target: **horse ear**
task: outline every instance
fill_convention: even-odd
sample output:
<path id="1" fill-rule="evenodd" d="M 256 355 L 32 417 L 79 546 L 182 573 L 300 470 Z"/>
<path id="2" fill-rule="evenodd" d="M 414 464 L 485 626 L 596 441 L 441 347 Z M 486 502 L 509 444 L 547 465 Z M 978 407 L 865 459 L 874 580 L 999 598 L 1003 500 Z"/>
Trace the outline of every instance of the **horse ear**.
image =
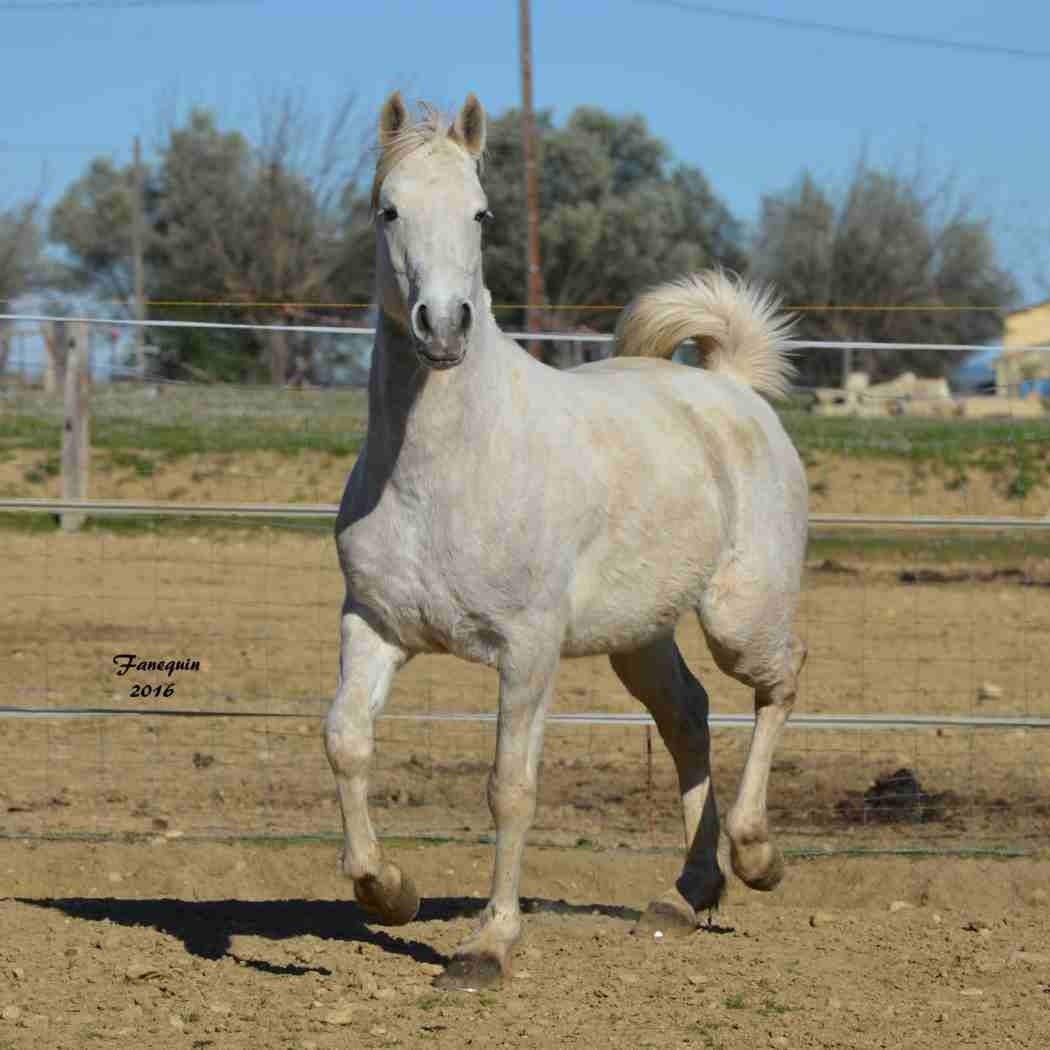
<path id="1" fill-rule="evenodd" d="M 400 91 L 394 91 L 387 99 L 382 108 L 379 124 L 379 145 L 385 149 L 389 143 L 404 127 L 408 120 L 408 114 Z"/>
<path id="2" fill-rule="evenodd" d="M 483 106 L 474 94 L 470 93 L 455 120 L 451 133 L 453 138 L 457 141 L 475 158 L 479 158 L 484 151 L 486 136 L 486 116 Z"/>

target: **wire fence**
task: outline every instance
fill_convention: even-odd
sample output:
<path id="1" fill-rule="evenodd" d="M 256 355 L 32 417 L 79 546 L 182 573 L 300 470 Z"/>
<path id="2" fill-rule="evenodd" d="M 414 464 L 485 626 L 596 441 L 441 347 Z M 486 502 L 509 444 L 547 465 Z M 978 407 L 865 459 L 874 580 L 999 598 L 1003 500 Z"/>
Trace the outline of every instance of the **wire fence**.
<path id="1" fill-rule="evenodd" d="M 363 392 L 344 388 L 281 390 L 223 385 L 98 383 L 90 390 L 91 460 L 87 502 L 59 499 L 62 399 L 19 382 L 0 401 L 0 539 L 5 567 L 0 642 L 0 835 L 188 836 L 334 834 L 339 824 L 334 789 L 319 737 L 320 721 L 335 687 L 341 580 L 331 536 L 332 511 L 368 424 Z M 798 628 L 811 647 L 800 705 L 774 766 L 772 819 L 794 848 L 1035 848 L 1050 831 L 1050 592 L 1050 432 L 1042 416 L 1015 416 L 1010 398 L 993 418 L 822 416 L 796 404 L 781 414 L 808 466 L 813 534 Z M 536 836 L 540 841 L 671 848 L 680 842 L 675 772 L 648 720 L 601 659 L 565 661 L 548 730 Z M 490 831 L 483 786 L 494 743 L 495 675 L 449 657 L 415 659 L 399 676 L 378 733 L 380 754 L 372 798 L 380 832 L 478 838 Z M 730 797 L 747 751 L 751 697 L 717 672 L 695 623 L 685 622 L 678 643 L 712 696 L 715 776 L 722 798 Z M 72 507 L 89 515 L 78 533 L 62 533 L 52 519 Z"/>
<path id="2" fill-rule="evenodd" d="M 272 323 L 160 319 L 102 318 L 81 314 L 0 313 L 0 323 L 15 327 L 10 339 L 15 349 L 7 366 L 27 379 L 46 370 L 45 355 L 33 346 L 43 342 L 41 325 L 90 325 L 97 356 L 106 358 L 104 376 L 133 374 L 131 369 L 117 365 L 117 358 L 128 357 L 128 344 L 121 342 L 121 334 L 137 329 L 266 332 L 306 335 L 313 337 L 338 336 L 344 341 L 356 339 L 359 352 L 367 356 L 376 329 L 369 325 L 276 322 Z M 929 343 L 794 339 L 785 343 L 793 352 L 834 352 L 842 356 L 844 377 L 855 352 L 888 353 L 919 351 L 935 354 L 970 355 L 1017 350 L 1004 345 L 936 344 Z M 507 332 L 510 337 L 522 342 L 547 344 L 550 363 L 563 368 L 607 355 L 615 336 L 586 330 L 573 332 Z M 794 311 L 858 310 L 891 311 L 895 309 L 932 311 L 938 307 L 841 307 L 791 307 Z M 1041 355 L 1050 352 L 1050 345 L 1023 347 L 1025 354 Z M 871 391 L 868 396 L 900 400 L 900 394 Z M 281 304 L 221 303 L 212 305 L 277 306 Z M 909 400 L 933 399 L 938 396 L 911 393 Z M 318 306 L 362 306 L 366 304 L 314 304 Z M 601 310 L 617 310 L 621 307 L 594 307 Z M 690 341 L 683 344 L 687 358 Z M 968 308 L 942 307 L 955 311 Z M 185 303 L 197 307 L 203 303 Z M 977 311 L 991 308 L 973 307 Z"/>

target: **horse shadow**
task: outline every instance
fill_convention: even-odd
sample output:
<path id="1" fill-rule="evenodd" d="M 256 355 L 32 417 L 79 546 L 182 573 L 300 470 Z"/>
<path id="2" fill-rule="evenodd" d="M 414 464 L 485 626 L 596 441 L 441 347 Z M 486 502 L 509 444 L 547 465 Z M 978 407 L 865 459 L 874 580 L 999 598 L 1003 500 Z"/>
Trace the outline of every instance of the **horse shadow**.
<path id="1" fill-rule="evenodd" d="M 231 951 L 234 936 L 249 935 L 275 941 L 310 935 L 323 940 L 374 945 L 387 953 L 406 956 L 419 963 L 446 965 L 450 958 L 422 941 L 394 935 L 375 925 L 373 917 L 351 901 L 298 899 L 250 901 L 235 900 L 189 901 L 174 899 L 69 898 L 17 898 L 20 903 L 59 911 L 67 917 L 94 922 L 108 921 L 119 926 L 147 926 L 182 942 L 187 953 L 210 961 L 229 957 L 249 967 L 275 974 L 299 975 L 311 972 L 329 974 L 327 967 L 294 964 L 278 965 L 263 960 L 243 958 Z M 632 922 L 641 916 L 637 909 L 605 904 L 572 904 L 563 900 L 522 898 L 522 911 L 527 914 L 596 915 Z M 488 902 L 476 897 L 437 897 L 423 899 L 415 922 L 446 922 L 479 914 Z M 728 932 L 716 927 L 708 927 L 710 932 Z"/>

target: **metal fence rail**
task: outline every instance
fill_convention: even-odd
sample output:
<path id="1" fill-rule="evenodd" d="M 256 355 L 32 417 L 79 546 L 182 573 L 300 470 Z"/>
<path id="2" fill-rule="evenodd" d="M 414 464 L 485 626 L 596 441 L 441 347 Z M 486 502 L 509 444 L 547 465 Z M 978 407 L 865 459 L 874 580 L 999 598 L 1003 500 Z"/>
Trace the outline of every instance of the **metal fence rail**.
<path id="1" fill-rule="evenodd" d="M 0 511 L 49 513 L 82 512 L 101 517 L 148 516 L 263 518 L 316 520 L 334 520 L 338 512 L 338 504 L 223 503 L 219 504 L 124 500 L 70 500 L 39 498 L 0 498 Z M 809 526 L 914 528 L 919 529 L 1050 529 L 1050 517 L 914 516 L 880 515 L 814 514 L 809 517 Z"/>
<path id="2" fill-rule="evenodd" d="M 933 716 L 914 714 L 897 714 L 861 716 L 793 714 L 787 724 L 789 728 L 812 730 L 907 730 L 921 729 L 1050 730 L 1050 718 L 1030 717 Z M 279 719 L 300 720 L 324 716 L 292 712 L 157 708 L 116 708 L 34 707 L 0 706 L 0 718 L 94 718 L 117 717 Z M 546 724 L 563 725 L 626 727 L 656 727 L 655 721 L 647 714 L 617 714 L 595 712 L 568 714 L 547 714 Z M 385 721 L 420 722 L 461 722 L 496 723 L 496 712 L 413 712 L 378 716 Z M 712 713 L 707 721 L 713 729 L 752 729 L 754 724 L 754 715 Z"/>

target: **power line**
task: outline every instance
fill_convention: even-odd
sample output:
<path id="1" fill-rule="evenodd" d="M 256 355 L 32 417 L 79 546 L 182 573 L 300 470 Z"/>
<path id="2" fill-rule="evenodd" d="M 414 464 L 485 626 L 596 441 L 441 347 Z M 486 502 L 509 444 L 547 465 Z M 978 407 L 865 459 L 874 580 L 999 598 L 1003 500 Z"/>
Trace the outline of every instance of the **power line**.
<path id="1" fill-rule="evenodd" d="M 208 7 L 227 6 L 231 4 L 257 4 L 261 0 L 50 0 L 3 0 L 0 4 L 0 11 L 5 13 L 61 11 L 67 12 L 81 10 L 85 11 L 107 9 L 148 9 L 179 6 Z"/>
<path id="2" fill-rule="evenodd" d="M 370 302 L 311 301 L 294 301 L 271 297 L 263 300 L 229 299 L 145 299 L 144 305 L 163 308 L 186 307 L 201 307 L 251 309 L 353 309 L 357 310 L 374 308 L 377 304 Z M 785 303 L 781 309 L 791 312 L 870 312 L 883 313 L 906 312 L 1009 312 L 1009 308 L 1001 305 L 901 304 L 801 304 Z M 551 304 L 544 306 L 544 310 L 552 312 L 560 310 L 601 312 L 623 310 L 625 304 Z M 501 303 L 492 305 L 493 310 L 526 310 L 531 307 L 529 303 Z M 94 299 L 95 304 L 127 306 L 128 299 Z M 0 305 L 13 303 L 18 300 L 0 298 Z"/>
<path id="3" fill-rule="evenodd" d="M 7 153 L 72 152 L 88 152 L 109 153 L 116 152 L 118 147 L 98 145 L 74 145 L 4 143 L 0 143 L 0 152 Z"/>
<path id="4" fill-rule="evenodd" d="M 908 33 L 882 31 L 726 8 L 704 4 L 688 3 L 683 0 L 634 0 L 634 2 L 671 8 L 690 14 L 763 24 L 800 31 L 817 32 L 844 37 L 993 56 L 1040 60 L 1050 60 L 1050 51 L 1044 51 L 990 44 L 974 43 Z"/>

